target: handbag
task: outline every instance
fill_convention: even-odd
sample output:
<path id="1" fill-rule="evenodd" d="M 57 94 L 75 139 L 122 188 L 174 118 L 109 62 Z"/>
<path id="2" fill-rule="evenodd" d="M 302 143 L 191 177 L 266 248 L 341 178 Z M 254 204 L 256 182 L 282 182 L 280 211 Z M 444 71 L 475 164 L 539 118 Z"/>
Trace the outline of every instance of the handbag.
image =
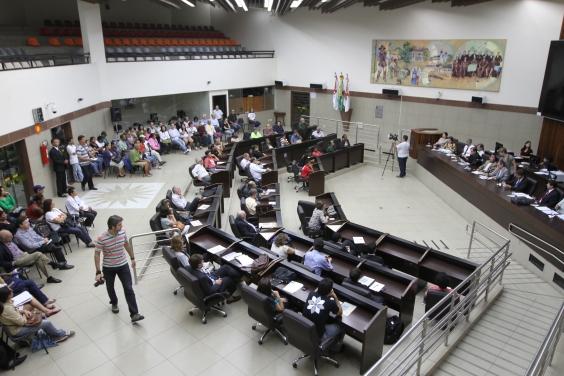
<path id="1" fill-rule="evenodd" d="M 48 223 L 44 220 L 43 221 L 39 221 L 35 224 L 34 229 L 35 232 L 44 238 L 47 237 L 51 234 L 52 230 Z"/>
<path id="2" fill-rule="evenodd" d="M 118 155 L 117 155 L 111 159 L 114 163 L 119 164 L 122 160 L 122 156 Z"/>
<path id="3" fill-rule="evenodd" d="M 31 317 L 27 319 L 26 323 L 23 325 L 26 327 L 32 327 L 39 326 L 43 319 L 42 314 L 43 313 L 34 311 L 35 312 L 31 312 L 32 314 L 32 316 Z"/>

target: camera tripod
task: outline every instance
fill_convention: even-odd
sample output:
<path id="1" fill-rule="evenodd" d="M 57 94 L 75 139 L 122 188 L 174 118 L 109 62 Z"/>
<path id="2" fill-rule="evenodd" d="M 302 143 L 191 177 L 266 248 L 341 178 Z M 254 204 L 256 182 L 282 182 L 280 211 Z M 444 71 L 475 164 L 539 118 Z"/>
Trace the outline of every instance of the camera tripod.
<path id="1" fill-rule="evenodd" d="M 397 152 L 394 148 L 394 144 L 392 144 L 389 152 L 383 152 L 383 154 L 387 154 L 387 158 L 384 169 L 382 173 L 382 177 L 383 176 L 387 167 L 387 165 L 391 158 L 392 162 L 392 171 L 393 173 L 394 164 L 394 160 L 397 159 Z"/>

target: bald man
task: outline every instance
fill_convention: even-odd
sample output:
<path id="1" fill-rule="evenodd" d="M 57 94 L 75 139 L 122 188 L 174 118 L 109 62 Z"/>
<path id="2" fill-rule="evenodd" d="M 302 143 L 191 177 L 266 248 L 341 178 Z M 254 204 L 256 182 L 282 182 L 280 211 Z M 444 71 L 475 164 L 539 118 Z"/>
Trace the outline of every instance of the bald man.
<path id="1" fill-rule="evenodd" d="M 258 245 L 259 235 L 260 229 L 255 226 L 246 220 L 246 215 L 245 211 L 238 211 L 235 223 L 241 237 L 245 238 L 252 238 L 252 245 Z"/>
<path id="2" fill-rule="evenodd" d="M 188 202 L 182 194 L 180 186 L 172 186 L 172 202 L 177 210 L 183 210 L 187 211 L 191 213 L 195 212 L 198 206 L 200 198 L 196 197 L 192 202 Z"/>

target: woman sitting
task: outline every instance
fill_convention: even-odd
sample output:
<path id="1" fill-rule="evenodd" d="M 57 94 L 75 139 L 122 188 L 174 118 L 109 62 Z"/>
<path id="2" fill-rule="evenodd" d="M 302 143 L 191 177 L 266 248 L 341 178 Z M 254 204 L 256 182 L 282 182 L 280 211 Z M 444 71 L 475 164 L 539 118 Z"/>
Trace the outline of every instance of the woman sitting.
<path id="1" fill-rule="evenodd" d="M 13 212 L 16 207 L 16 203 L 14 197 L 6 190 L 1 186 L 0 187 L 0 208 L 10 216 L 15 217 L 19 216 L 17 215 L 19 214 L 13 213 Z"/>
<path id="2" fill-rule="evenodd" d="M 0 211 L 0 230 L 6 230 L 13 234 L 15 234 L 17 230 L 17 227 L 15 223 L 15 219 L 12 217 L 8 217 L 6 212 L 1 210 Z"/>
<path id="3" fill-rule="evenodd" d="M 312 154 L 312 156 L 317 157 L 317 156 L 321 156 L 323 153 L 320 151 L 319 151 L 318 147 L 314 147 Z"/>
<path id="4" fill-rule="evenodd" d="M 444 144 L 443 149 L 449 150 L 451 153 L 455 153 L 456 155 L 457 150 L 456 145 L 453 140 L 453 136 L 449 136 L 447 142 Z"/>
<path id="5" fill-rule="evenodd" d="M 53 231 L 56 231 L 59 235 L 63 234 L 72 234 L 78 236 L 79 239 L 90 248 L 94 248 L 95 244 L 94 243 L 84 228 L 69 221 L 65 222 L 67 219 L 67 215 L 55 207 L 55 202 L 51 199 L 46 199 L 43 204 L 43 210 L 45 214 L 45 218 Z M 62 224 L 69 228 L 62 228 Z"/>
<path id="6" fill-rule="evenodd" d="M 341 148 L 349 147 L 351 146 L 349 140 L 348 141 L 348 136 L 345 134 L 343 134 L 341 142 Z"/>
<path id="7" fill-rule="evenodd" d="M 54 310 L 55 308 L 54 304 L 57 299 L 50 299 L 46 296 L 32 279 L 23 280 L 19 278 L 18 274 L 14 273 L 11 277 L 6 277 L 6 280 L 0 277 L 0 285 L 8 285 L 15 297 L 27 291 L 34 298 L 31 305 L 35 307 L 36 302 L 41 305 L 40 310 L 44 313 L 49 316 L 53 315 L 59 312 L 61 310 Z"/>
<path id="8" fill-rule="evenodd" d="M 287 146 L 291 145 L 290 144 L 290 143 L 287 139 L 285 135 L 282 135 L 280 139 L 280 143 L 282 147 Z"/>
<path id="9" fill-rule="evenodd" d="M 116 167 L 118 170 L 118 177 L 125 177 L 124 170 L 124 163 L 121 157 L 121 152 L 119 155 L 112 150 L 113 147 L 117 145 L 116 141 L 112 141 L 111 144 L 106 145 L 102 154 L 103 156 L 103 163 L 105 167 L 111 166 L 112 167 Z"/>
<path id="10" fill-rule="evenodd" d="M 193 150 L 197 150 L 201 149 L 201 140 L 200 135 L 196 126 L 194 122 L 190 121 L 188 124 L 187 132 L 188 132 L 190 136 L 193 140 L 193 144 L 194 146 Z"/>
<path id="11" fill-rule="evenodd" d="M 272 251 L 278 254 L 278 256 L 282 258 L 287 259 L 289 254 L 295 254 L 295 250 L 287 245 L 288 241 L 288 237 L 287 234 L 283 233 L 279 233 L 276 237 L 271 247 L 271 251 Z"/>
<path id="12" fill-rule="evenodd" d="M 185 145 L 188 149 L 192 149 L 193 139 L 191 138 L 187 128 L 186 123 L 182 123 L 179 132 L 181 140 L 185 143 Z"/>
<path id="13" fill-rule="evenodd" d="M 284 309 L 284 303 L 288 303 L 286 298 L 281 298 L 278 292 L 272 289 L 270 278 L 262 277 L 257 286 L 257 291 L 269 297 L 270 306 L 274 311 L 278 312 L 282 312 Z"/>
<path id="14" fill-rule="evenodd" d="M 204 167 L 210 172 L 215 172 L 216 168 L 216 163 L 215 158 L 216 158 L 210 151 L 206 151 L 206 155 L 204 161 Z"/>
<path id="15" fill-rule="evenodd" d="M 161 206 L 159 210 L 160 219 L 162 228 L 165 230 L 178 228 L 181 232 L 182 236 L 186 234 L 189 229 L 189 226 L 185 226 L 182 222 L 176 221 L 176 219 L 165 206 Z M 166 232 L 167 237 L 171 238 L 173 236 L 178 233 L 175 230 Z"/>
<path id="16" fill-rule="evenodd" d="M 0 301 L 3 305 L 3 311 L 0 317 L 0 321 L 7 330 L 14 336 L 21 337 L 34 332 L 38 329 L 43 329 L 51 338 L 55 342 L 62 342 L 70 337 L 74 336 L 75 332 L 55 328 L 53 324 L 45 317 L 49 317 L 44 313 L 41 314 L 43 317 L 40 323 L 36 325 L 39 320 L 36 313 L 30 310 L 36 308 L 31 304 L 25 304 L 22 310 L 20 310 L 12 304 L 13 293 L 7 285 L 0 288 Z M 53 315 L 53 311 L 49 311 Z"/>
<path id="17" fill-rule="evenodd" d="M 325 210 L 325 204 L 321 201 L 316 201 L 316 207 L 313 212 L 309 222 L 308 226 L 310 230 L 323 230 L 329 218 L 325 213 L 324 208 Z"/>
<path id="18" fill-rule="evenodd" d="M 165 154 L 170 154 L 170 152 L 172 145 L 172 141 L 170 136 L 165 126 L 161 125 L 160 127 L 159 134 L 161 148 L 165 151 Z"/>
<path id="19" fill-rule="evenodd" d="M 252 156 L 258 159 L 259 159 L 265 156 L 264 155 L 262 152 L 260 152 L 258 145 L 252 145 L 251 149 L 252 151 Z"/>
<path id="20" fill-rule="evenodd" d="M 34 202 L 29 206 L 28 211 L 28 216 L 31 221 L 35 221 L 42 220 L 44 216 L 44 213 L 42 208 L 44 199 L 45 199 L 43 194 L 38 194 L 34 196 Z"/>
<path id="21" fill-rule="evenodd" d="M 223 133 L 227 134 L 228 136 L 232 136 L 234 132 L 234 129 L 232 129 L 229 123 L 227 118 L 225 118 L 223 122 Z"/>
<path id="22" fill-rule="evenodd" d="M 329 152 L 334 152 L 335 150 L 335 148 L 334 141 L 330 141 L 330 143 L 326 150 L 327 154 Z"/>
<path id="23" fill-rule="evenodd" d="M 273 145 L 272 147 L 270 140 L 268 139 L 269 138 L 265 139 L 263 147 L 263 151 L 267 151 L 268 150 L 273 149 Z"/>
<path id="24" fill-rule="evenodd" d="M 174 215 L 175 218 L 177 222 L 181 222 L 185 224 L 185 225 L 189 225 L 190 224 L 189 219 L 189 213 L 186 211 L 179 211 L 171 207 L 170 201 L 167 199 L 163 199 L 159 204 L 157 210 L 159 213 L 161 207 L 164 206 L 166 207 L 170 214 Z"/>
<path id="25" fill-rule="evenodd" d="M 174 235 L 171 240 L 171 244 L 170 247 L 171 249 L 175 254 L 181 266 L 188 267 L 189 265 L 189 259 L 185 252 L 184 251 L 184 246 L 182 237 L 178 235 Z"/>

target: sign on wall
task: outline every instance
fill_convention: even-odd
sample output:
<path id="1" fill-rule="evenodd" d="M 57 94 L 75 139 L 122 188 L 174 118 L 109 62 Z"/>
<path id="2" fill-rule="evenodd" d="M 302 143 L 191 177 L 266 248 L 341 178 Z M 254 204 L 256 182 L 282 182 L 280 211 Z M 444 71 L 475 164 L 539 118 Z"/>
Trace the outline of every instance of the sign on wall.
<path id="1" fill-rule="evenodd" d="M 382 84 L 485 91 L 499 92 L 504 61 L 504 55 L 507 40 L 373 40 L 372 49 L 371 83 Z"/>

